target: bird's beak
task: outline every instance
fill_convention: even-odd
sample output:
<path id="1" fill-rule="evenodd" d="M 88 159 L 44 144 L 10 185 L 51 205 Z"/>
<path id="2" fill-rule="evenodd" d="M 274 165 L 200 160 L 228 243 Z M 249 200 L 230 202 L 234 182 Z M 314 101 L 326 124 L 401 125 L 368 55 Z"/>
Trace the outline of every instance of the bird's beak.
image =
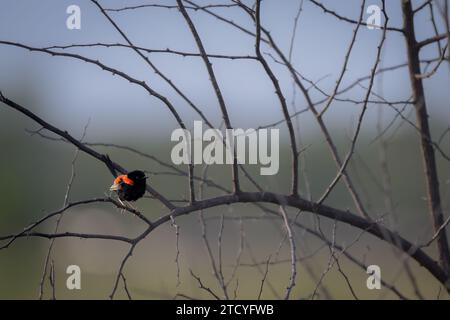
<path id="1" fill-rule="evenodd" d="M 115 183 L 110 187 L 110 191 L 116 191 L 120 189 L 120 183 Z"/>

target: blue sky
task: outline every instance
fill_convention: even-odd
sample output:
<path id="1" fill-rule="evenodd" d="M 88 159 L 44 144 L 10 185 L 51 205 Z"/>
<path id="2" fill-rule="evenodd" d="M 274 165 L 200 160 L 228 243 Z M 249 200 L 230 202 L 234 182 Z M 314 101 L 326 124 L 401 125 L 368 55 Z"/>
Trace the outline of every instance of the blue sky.
<path id="1" fill-rule="evenodd" d="M 89 117 L 93 125 L 90 134 L 102 136 L 111 134 L 119 126 L 132 124 L 135 132 L 166 136 L 177 125 L 165 106 L 142 89 L 87 63 L 0 45 L 0 87 L 6 95 L 19 101 L 30 101 L 29 107 L 58 125 L 79 133 Z M 2 0 L 0 15 L 0 39 L 19 42 L 39 47 L 77 43 L 124 43 L 123 39 L 94 5 L 89 0 Z M 293 56 L 293 64 L 304 75 L 314 81 L 325 78 L 318 83 L 327 92 L 331 91 L 341 68 L 354 26 L 342 22 L 305 0 L 299 21 Z M 242 127 L 254 127 L 281 119 L 280 106 L 270 81 L 258 62 L 245 60 L 235 61 L 212 59 L 213 65 L 234 125 Z M 176 9 L 147 8 L 110 14 L 135 45 L 156 49 L 169 49 L 197 52 L 194 40 L 181 14 Z M 201 59 L 161 54 L 151 54 L 150 59 L 184 91 L 213 121 L 216 126 L 220 125 L 219 107 Z M 189 126 L 198 118 L 181 98 L 148 67 L 133 50 L 116 48 L 77 48 L 69 51 L 94 58 L 149 83 L 151 87 L 169 98 L 185 118 Z M 254 39 L 202 12 L 189 11 L 208 52 L 235 55 L 254 55 Z M 294 0 L 264 0 L 262 7 L 262 23 L 270 32 L 284 52 L 288 52 L 294 20 L 300 1 Z M 381 31 L 361 27 L 342 86 L 349 84 L 357 78 L 368 75 L 373 65 Z M 447 66 L 442 65 L 441 70 L 425 83 L 431 118 L 444 119 L 449 117 L 449 74 Z M 406 100 L 410 94 L 407 69 L 386 73 L 383 79 L 383 91 L 386 97 L 395 100 Z M 406 62 L 404 40 L 400 34 L 391 31 L 388 36 L 381 66 L 389 66 Z M 331 125 L 348 127 L 360 107 L 347 103 L 334 103 L 325 120 Z M 361 2 L 356 0 L 322 1 L 324 5 L 348 17 L 358 19 Z M 266 56 L 279 79 L 288 102 L 292 100 L 291 79 L 285 68 Z M 68 16 L 66 9 L 71 3 L 81 7 L 81 30 L 68 30 L 65 23 Z M 249 29 L 254 30 L 253 22 L 237 8 L 214 9 Z M 401 27 L 402 22 L 399 1 L 388 1 L 389 26 Z M 416 17 L 416 29 L 419 40 L 432 33 L 428 15 L 424 13 Z M 104 7 L 117 8 L 127 5 L 155 3 L 175 5 L 175 1 L 100 1 Z M 361 99 L 366 91 L 358 87 L 342 97 Z M 367 115 L 367 129 L 376 121 L 377 107 L 371 107 Z M 299 118 L 303 128 L 310 129 L 314 120 L 308 113 Z M 424 51 L 423 58 L 435 57 L 437 53 L 434 45 Z M 303 97 L 297 92 L 296 106 L 299 110 L 306 106 Z M 227 1 L 197 1 L 198 4 L 213 3 L 230 3 Z M 374 0 L 366 0 L 366 6 L 381 3 Z M 312 91 L 313 100 L 323 98 L 316 92 Z M 395 114 L 387 109 L 386 121 Z M 270 52 L 269 48 L 263 46 L 263 52 Z M 415 7 L 423 1 L 413 1 Z M 374 88 L 379 93 L 379 81 Z"/>

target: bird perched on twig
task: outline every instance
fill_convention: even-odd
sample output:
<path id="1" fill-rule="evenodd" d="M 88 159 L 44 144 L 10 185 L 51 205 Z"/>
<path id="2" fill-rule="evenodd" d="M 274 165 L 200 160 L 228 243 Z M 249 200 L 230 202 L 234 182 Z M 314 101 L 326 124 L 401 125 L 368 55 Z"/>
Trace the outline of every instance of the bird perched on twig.
<path id="1" fill-rule="evenodd" d="M 110 188 L 111 191 L 116 191 L 120 202 L 124 205 L 122 201 L 128 202 L 129 201 L 136 201 L 144 195 L 146 187 L 146 176 L 144 172 L 139 170 L 135 170 L 124 175 L 120 175 L 115 179 L 113 184 Z"/>

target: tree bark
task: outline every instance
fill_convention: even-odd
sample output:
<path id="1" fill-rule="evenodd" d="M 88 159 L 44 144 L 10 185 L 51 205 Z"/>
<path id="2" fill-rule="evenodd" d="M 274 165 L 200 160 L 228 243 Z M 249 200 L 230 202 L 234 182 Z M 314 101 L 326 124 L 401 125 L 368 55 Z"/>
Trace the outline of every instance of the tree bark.
<path id="1" fill-rule="evenodd" d="M 427 197 L 430 215 L 433 223 L 434 231 L 437 232 L 444 222 L 443 211 L 441 205 L 438 176 L 434 150 L 432 143 L 428 119 L 427 109 L 422 79 L 415 76 L 421 74 L 420 66 L 419 53 L 420 48 L 417 43 L 414 28 L 414 15 L 410 0 L 403 0 L 402 5 L 404 34 L 406 41 L 409 71 L 413 97 L 416 112 L 417 124 L 421 134 L 420 138 L 422 157 L 426 182 L 427 192 Z M 448 275 L 450 272 L 450 256 L 449 247 L 445 230 L 441 231 L 437 238 L 437 243 L 439 254 L 439 261 L 442 267 Z"/>

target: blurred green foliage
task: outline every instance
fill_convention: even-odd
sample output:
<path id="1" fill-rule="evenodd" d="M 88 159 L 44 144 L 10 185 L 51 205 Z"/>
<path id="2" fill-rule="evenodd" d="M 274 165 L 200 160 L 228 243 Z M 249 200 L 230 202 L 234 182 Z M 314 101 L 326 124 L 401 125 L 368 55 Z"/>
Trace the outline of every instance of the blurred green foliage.
<path id="1" fill-rule="evenodd" d="M 2 201 L 0 212 L 0 234 L 5 235 L 17 232 L 43 215 L 62 206 L 75 149 L 62 141 L 49 141 L 24 129 L 38 129 L 35 124 L 21 115 L 2 106 L 0 110 L 0 173 L 0 193 Z M 197 212 L 177 220 L 180 226 L 180 247 L 181 285 L 176 288 L 175 237 L 173 227 L 167 225 L 155 231 L 139 246 L 125 269 L 130 289 L 134 298 L 171 298 L 177 293 L 206 297 L 189 274 L 190 268 L 210 286 L 219 290 L 211 273 L 209 261 L 201 241 L 201 232 Z M 65 299 L 93 298 L 106 299 L 111 291 L 120 261 L 127 249 L 123 244 L 111 241 L 72 239 L 57 239 L 52 257 L 56 267 L 56 296 Z M 406 125 L 388 141 L 388 160 L 399 232 L 413 241 L 423 241 L 432 235 L 427 212 L 417 133 Z M 37 298 L 44 260 L 49 240 L 36 238 L 18 239 L 9 249 L 0 250 L 0 299 Z M 109 205 L 93 205 L 70 210 L 64 215 L 61 231 L 66 231 L 136 235 L 144 228 L 135 218 L 123 214 Z M 350 171 L 371 213 L 379 216 L 386 213 L 380 186 L 379 143 L 370 141 L 376 135 L 366 130 L 361 137 Z M 350 252 L 368 264 L 381 265 L 383 279 L 393 282 L 405 294 L 413 295 L 412 288 L 404 272 L 397 252 L 371 236 L 363 236 L 361 240 L 351 248 Z M 308 147 L 302 160 L 307 169 L 301 176 L 303 197 L 305 193 L 304 181 L 307 175 L 311 188 L 312 198 L 317 199 L 335 175 L 336 169 L 320 132 L 310 132 L 303 137 L 303 141 Z M 243 220 L 246 239 L 252 249 L 244 248 L 242 263 L 251 263 L 252 255 L 259 263 L 275 252 L 283 236 L 281 223 L 270 220 Z M 81 152 L 75 165 L 76 175 L 70 199 L 75 200 L 103 196 L 113 180 L 105 166 Z M 153 139 L 122 136 L 118 137 L 98 136 L 94 142 L 116 143 L 136 148 L 170 162 L 170 138 Z M 328 263 L 328 250 L 325 246 L 312 258 L 299 263 L 298 287 L 294 292 L 294 298 L 308 298 L 317 281 L 307 271 L 306 262 L 318 278 Z M 288 145 L 282 145 L 280 171 L 275 177 L 260 177 L 258 166 L 246 166 L 263 187 L 276 192 L 288 192 L 290 176 L 290 158 Z M 215 253 L 220 214 L 224 214 L 229 218 L 244 216 L 259 216 L 260 212 L 250 205 L 237 205 L 207 210 L 208 235 Z M 366 273 L 342 257 L 341 264 L 360 298 L 396 298 L 386 289 L 374 292 L 365 287 Z M 156 172 L 169 171 L 154 162 L 127 151 L 104 147 L 96 147 L 127 168 L 137 168 Z M 223 256 L 225 276 L 230 274 L 239 246 L 239 220 L 225 220 Z M 169 198 L 182 199 L 186 197 L 187 179 L 182 177 L 153 174 L 149 182 Z M 288 281 L 290 269 L 289 262 L 270 266 L 269 280 L 271 285 L 265 288 L 262 298 L 276 298 L 275 291 L 281 295 Z M 253 268 L 243 266 L 238 270 L 239 287 L 238 298 L 256 298 L 262 276 Z M 323 280 L 332 298 L 351 298 L 351 294 L 341 274 L 334 268 Z M 437 297 L 439 286 L 428 273 L 412 261 L 411 266 L 422 291 L 430 298 Z M 65 286 L 66 267 L 71 264 L 81 265 L 82 273 L 82 290 L 68 291 Z M 353 210 L 352 202 L 341 182 L 326 202 L 331 205 Z M 148 218 L 154 219 L 165 213 L 161 205 L 150 199 L 142 199 L 136 204 Z M 306 248 L 313 251 L 321 246 L 320 242 L 300 230 L 296 230 L 300 256 L 307 255 Z M 438 154 L 444 206 L 448 210 L 450 168 Z M 229 166 L 211 166 L 207 177 L 231 188 Z M 360 232 L 340 223 L 337 228 L 337 243 L 348 245 Z M 333 133 L 343 155 L 348 148 L 348 138 L 342 135 L 342 128 L 336 128 Z M 303 213 L 298 220 L 313 228 L 317 222 L 311 214 Z M 321 226 L 327 236 L 331 238 L 331 222 L 321 218 Z M 282 260 L 288 259 L 288 244 L 285 242 L 278 258 Z M 51 232 L 54 224 L 53 220 L 38 229 Z M 205 197 L 219 194 L 217 190 L 208 188 Z M 445 124 L 435 123 L 436 133 L 445 128 Z M 51 296 L 47 279 L 45 289 L 47 299 Z M 450 139 L 445 139 L 442 146 L 448 150 Z M 86 141 L 93 142 L 88 127 Z M 118 298 L 127 298 L 120 287 Z M 253 189 L 243 178 L 245 189 Z M 196 174 L 201 176 L 201 168 L 197 167 Z M 319 290 L 321 299 L 327 297 Z M 95 127 L 95 119 L 89 125 Z"/>

